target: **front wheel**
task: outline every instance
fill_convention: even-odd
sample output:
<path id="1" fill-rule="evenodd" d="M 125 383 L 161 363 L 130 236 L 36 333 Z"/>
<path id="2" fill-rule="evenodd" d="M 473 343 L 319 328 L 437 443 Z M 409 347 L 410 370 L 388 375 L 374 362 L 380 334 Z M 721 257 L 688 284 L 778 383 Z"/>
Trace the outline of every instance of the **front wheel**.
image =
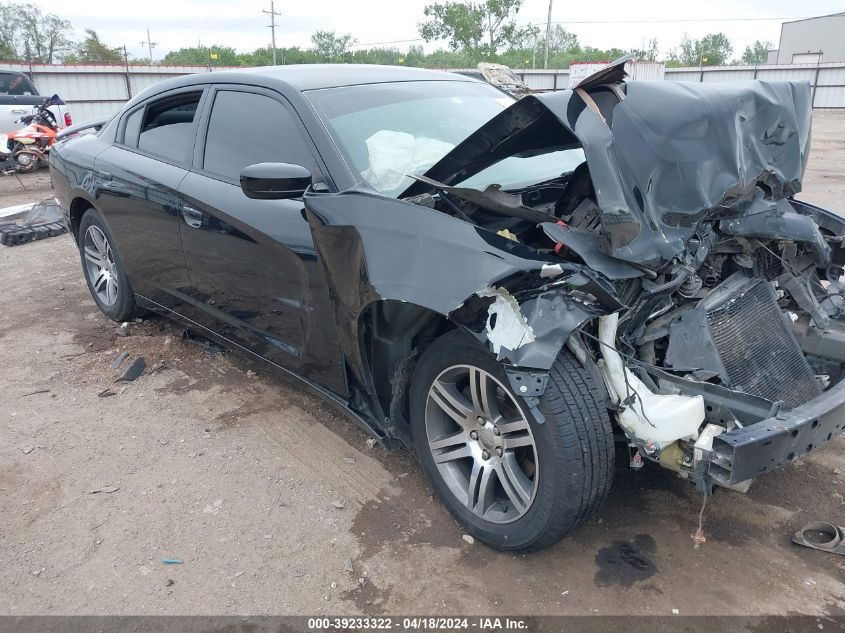
<path id="1" fill-rule="evenodd" d="M 601 403 L 590 375 L 569 352 L 562 352 L 551 369 L 549 382 L 538 406 L 545 421 L 540 422 L 522 398 L 513 393 L 501 364 L 473 339 L 462 332 L 450 332 L 433 343 L 420 358 L 412 380 L 410 406 L 413 441 L 419 459 L 434 488 L 454 517 L 474 536 L 496 548 L 530 552 L 549 546 L 573 530 L 598 508 L 608 491 L 613 477 L 614 457 L 613 435 L 607 410 Z"/>

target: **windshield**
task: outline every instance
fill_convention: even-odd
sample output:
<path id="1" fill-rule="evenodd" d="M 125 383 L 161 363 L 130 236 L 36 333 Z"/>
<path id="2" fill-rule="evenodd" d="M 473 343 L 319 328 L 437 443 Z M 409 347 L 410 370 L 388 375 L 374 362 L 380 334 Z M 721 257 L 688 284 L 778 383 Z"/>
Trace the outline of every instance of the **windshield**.
<path id="1" fill-rule="evenodd" d="M 30 95 L 37 95 L 37 91 L 27 77 L 17 73 L 8 73 L 0 72 L 0 95 L 13 95 L 17 96 Z"/>
<path id="2" fill-rule="evenodd" d="M 515 100 L 488 84 L 480 82 L 414 81 L 333 88 L 308 91 L 306 95 L 324 122 L 349 163 L 371 187 L 389 196 L 396 197 L 414 181 L 407 174 L 423 174 L 451 150 Z M 508 190 L 550 180 L 571 171 L 584 160 L 582 149 L 575 149 L 523 157 L 509 157 L 491 166 L 461 183 L 452 183 L 480 189 L 495 183 Z"/>

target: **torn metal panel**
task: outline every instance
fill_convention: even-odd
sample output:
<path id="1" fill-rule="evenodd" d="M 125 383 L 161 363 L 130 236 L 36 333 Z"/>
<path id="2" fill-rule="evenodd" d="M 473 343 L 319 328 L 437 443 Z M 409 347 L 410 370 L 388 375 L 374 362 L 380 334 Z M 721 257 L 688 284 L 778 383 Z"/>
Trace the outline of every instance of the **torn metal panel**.
<path id="1" fill-rule="evenodd" d="M 638 263 L 659 263 L 681 253 L 700 222 L 709 216 L 745 211 L 761 187 L 771 201 L 787 198 L 799 191 L 809 150 L 810 92 L 807 82 L 739 82 L 721 85 L 642 81 L 625 84 L 625 99 L 620 101 L 616 91 L 591 85 L 590 94 L 600 110 L 600 117 L 572 90 L 527 96 L 503 111 L 457 146 L 427 172 L 425 176 L 452 186 L 506 157 L 583 146 L 602 218 L 603 252 L 614 257 Z M 426 186 L 418 181 L 404 195 L 423 193 Z"/>
<path id="2" fill-rule="evenodd" d="M 549 215 L 523 204 L 521 196 L 512 194 L 502 191 L 498 185 L 491 185 L 483 191 L 471 188 L 451 187 L 433 180 L 424 176 L 411 176 L 417 180 L 433 186 L 438 189 L 462 199 L 480 206 L 486 210 L 505 217 L 515 217 L 537 222 L 544 222 L 550 219 Z"/>
<path id="3" fill-rule="evenodd" d="M 825 241 L 818 226 L 811 217 L 797 213 L 788 200 L 783 199 L 775 202 L 763 199 L 762 191 L 758 190 L 753 200 L 740 216 L 722 219 L 719 223 L 720 230 L 727 235 L 768 239 L 791 240 L 808 243 L 814 251 L 818 265 L 824 269 L 830 262 L 831 248 Z"/>
<path id="4" fill-rule="evenodd" d="M 601 273 L 611 280 L 636 278 L 644 275 L 643 271 L 630 263 L 607 255 L 601 249 L 601 236 L 595 232 L 577 229 L 560 223 L 543 222 L 540 226 L 549 238 L 578 255 L 590 268 Z"/>

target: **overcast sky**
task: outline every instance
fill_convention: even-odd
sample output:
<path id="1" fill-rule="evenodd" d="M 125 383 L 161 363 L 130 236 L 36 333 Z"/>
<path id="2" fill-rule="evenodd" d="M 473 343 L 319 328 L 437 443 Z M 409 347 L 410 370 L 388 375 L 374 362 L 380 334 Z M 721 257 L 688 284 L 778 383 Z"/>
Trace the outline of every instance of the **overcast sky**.
<path id="1" fill-rule="evenodd" d="M 756 39 L 778 43 L 781 21 L 832 13 L 843 10 L 843 0 L 746 0 L 742 2 L 719 0 L 658 0 L 645 3 L 619 0 L 604 0 L 600 2 L 567 2 L 555 0 L 551 19 L 576 33 L 581 43 L 604 49 L 641 47 L 649 38 L 656 37 L 662 54 L 677 46 L 684 32 L 695 38 L 716 31 L 726 32 L 733 44 L 736 58 Z M 152 40 L 158 44 L 153 50 L 153 58 L 159 60 L 169 51 L 188 46 L 217 44 L 231 46 L 240 51 L 251 51 L 270 42 L 269 18 L 261 10 L 269 10 L 270 0 L 241 0 L 237 3 L 218 0 L 147 0 L 132 2 L 97 0 L 69 3 L 65 0 L 35 0 L 42 9 L 69 19 L 80 34 L 84 28 L 93 28 L 112 46 L 125 45 L 133 57 L 146 57 L 146 50 L 140 45 L 149 27 Z M 393 42 L 401 49 L 422 41 L 404 42 L 419 38 L 417 24 L 424 19 L 423 7 L 433 0 L 316 0 L 291 2 L 276 0 L 275 9 L 282 14 L 277 20 L 277 46 L 310 46 L 310 33 L 320 29 L 352 34 L 360 45 Z M 526 0 L 516 19 L 521 24 L 545 24 L 548 0 Z M 437 47 L 429 43 L 427 51 Z"/>

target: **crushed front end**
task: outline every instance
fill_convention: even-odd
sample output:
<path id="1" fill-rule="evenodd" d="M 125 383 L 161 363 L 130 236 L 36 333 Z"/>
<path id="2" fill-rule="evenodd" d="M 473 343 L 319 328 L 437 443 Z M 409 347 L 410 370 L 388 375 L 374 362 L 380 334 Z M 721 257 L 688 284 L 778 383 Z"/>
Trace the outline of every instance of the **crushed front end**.
<path id="1" fill-rule="evenodd" d="M 651 460 L 693 481 L 703 494 L 711 494 L 714 484 L 745 491 L 752 479 L 820 447 L 845 431 L 845 288 L 840 281 L 845 263 L 845 222 L 840 216 L 796 200 L 808 157 L 811 107 L 807 84 L 753 82 L 715 86 L 661 82 L 626 82 L 619 64 L 571 90 L 523 98 L 456 147 L 405 192 L 404 200 L 440 210 L 534 250 L 547 260 L 531 284 L 499 283 L 483 288 L 450 315 L 487 343 L 507 368 L 513 387 L 532 385 L 525 395 L 530 405 L 542 394 L 544 372 L 564 346 L 604 385 L 606 401 L 631 452 L 632 468 Z M 517 189 L 461 186 L 507 158 L 562 154 L 572 150 L 582 151 L 584 161 L 555 178 Z M 563 309 L 554 313 L 555 299 Z"/>

